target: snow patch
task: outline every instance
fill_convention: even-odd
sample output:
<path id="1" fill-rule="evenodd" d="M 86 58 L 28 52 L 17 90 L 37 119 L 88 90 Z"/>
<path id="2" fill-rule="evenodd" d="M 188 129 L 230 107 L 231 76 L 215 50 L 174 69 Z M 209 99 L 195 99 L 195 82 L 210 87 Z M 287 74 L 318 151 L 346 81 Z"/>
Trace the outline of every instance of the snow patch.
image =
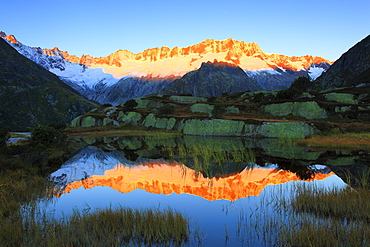
<path id="1" fill-rule="evenodd" d="M 105 86 L 109 86 L 113 85 L 121 79 L 114 78 L 111 74 L 104 73 L 102 68 L 90 68 L 87 66 L 75 63 L 65 62 L 64 70 L 60 70 L 59 68 L 55 68 L 49 69 L 49 71 L 64 79 L 71 81 L 77 85 L 81 86 L 83 88 L 87 88 L 94 89 L 99 83 Z"/>
<path id="2" fill-rule="evenodd" d="M 317 78 L 324 72 L 325 72 L 325 69 L 324 68 L 316 67 L 310 67 L 308 70 L 308 74 L 311 79 L 311 80 L 315 80 Z"/>

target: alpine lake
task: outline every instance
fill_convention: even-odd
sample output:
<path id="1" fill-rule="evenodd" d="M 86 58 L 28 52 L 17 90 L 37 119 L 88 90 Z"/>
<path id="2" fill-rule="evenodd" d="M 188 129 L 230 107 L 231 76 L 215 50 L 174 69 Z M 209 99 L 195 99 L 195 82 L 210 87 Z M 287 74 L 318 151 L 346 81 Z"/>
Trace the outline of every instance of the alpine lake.
<path id="1" fill-rule="evenodd" d="M 287 235 L 291 229 L 304 227 L 304 220 L 317 223 L 325 220 L 310 214 L 304 214 L 294 210 L 291 204 L 300 189 L 305 188 L 314 191 L 340 189 L 350 187 L 351 171 L 365 168 L 370 157 L 368 152 L 364 150 L 341 151 L 337 150 L 309 150 L 299 147 L 294 140 L 273 138 L 253 139 L 221 137 L 191 136 L 170 136 L 157 134 L 150 136 L 117 136 L 91 137 L 74 137 L 74 141 L 82 142 L 87 145 L 48 177 L 55 184 L 55 197 L 39 200 L 38 205 L 48 216 L 57 220 L 72 214 L 76 211 L 93 212 L 98 209 L 117 208 L 172 210 L 180 213 L 189 219 L 190 236 L 180 246 L 286 246 L 281 237 Z"/>

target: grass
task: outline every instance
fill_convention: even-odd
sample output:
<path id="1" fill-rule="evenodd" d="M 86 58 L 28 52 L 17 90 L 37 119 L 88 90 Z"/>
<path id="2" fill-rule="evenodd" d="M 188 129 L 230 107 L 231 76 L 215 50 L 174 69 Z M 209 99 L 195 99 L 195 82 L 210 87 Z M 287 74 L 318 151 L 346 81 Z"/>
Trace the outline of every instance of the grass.
<path id="1" fill-rule="evenodd" d="M 184 218 L 181 214 L 169 209 L 163 212 L 158 210 L 149 209 L 135 210 L 120 207 L 115 209 L 111 208 L 97 211 L 93 213 L 84 213 L 76 210 L 73 215 L 68 217 L 66 216 L 59 220 L 48 219 L 47 217 L 37 217 L 32 213 L 25 218 L 23 226 L 17 236 L 23 236 L 18 241 L 19 246 L 153 246 L 180 246 L 188 241 L 190 232 L 188 225 L 188 219 Z M 15 243 L 18 239 L 12 239 Z"/>
<path id="2" fill-rule="evenodd" d="M 326 149 L 370 149 L 370 133 L 337 133 L 339 134 L 325 136 L 319 135 L 313 136 L 309 138 L 300 140 L 296 143 L 301 146 L 309 148 Z"/>
<path id="3" fill-rule="evenodd" d="M 362 178 L 360 183 L 355 183 L 361 186 L 354 188 L 349 187 L 338 189 L 318 189 L 301 186 L 297 187 L 295 196 L 290 203 L 295 216 L 290 218 L 289 222 L 282 227 L 279 232 L 280 237 L 279 242 L 280 246 L 370 246 L 370 233 L 369 229 L 370 219 L 370 192 L 368 188 L 370 176 L 367 176 L 367 180 Z"/>

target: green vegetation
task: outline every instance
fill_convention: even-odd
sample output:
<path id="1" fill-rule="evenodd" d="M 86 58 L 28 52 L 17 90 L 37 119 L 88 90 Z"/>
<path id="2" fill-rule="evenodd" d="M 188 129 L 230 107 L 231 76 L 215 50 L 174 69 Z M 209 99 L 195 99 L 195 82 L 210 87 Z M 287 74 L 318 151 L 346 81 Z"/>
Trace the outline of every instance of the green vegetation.
<path id="1" fill-rule="evenodd" d="M 13 243 L 13 246 L 139 246 L 143 245 L 148 246 L 180 246 L 188 241 L 190 233 L 188 226 L 188 219 L 184 218 L 181 214 L 170 210 L 163 211 L 149 209 L 135 210 L 124 208 L 119 208 L 113 209 L 100 210 L 92 213 L 82 213 L 76 210 L 73 215 L 69 217 L 65 216 L 59 220 L 48 219 L 46 216 L 41 217 L 37 215 L 32 214 L 25 217 L 23 226 L 19 228 L 17 232 L 9 235 L 7 243 Z"/>
<path id="2" fill-rule="evenodd" d="M 358 188 L 354 189 L 350 188 L 337 189 L 317 190 L 305 187 L 297 187 L 297 195 L 292 201 L 292 208 L 298 215 L 285 225 L 295 225 L 295 227 L 284 227 L 280 230 L 281 246 L 368 246 L 370 241 L 370 233 L 368 229 L 370 221 L 370 190 L 363 188 Z"/>

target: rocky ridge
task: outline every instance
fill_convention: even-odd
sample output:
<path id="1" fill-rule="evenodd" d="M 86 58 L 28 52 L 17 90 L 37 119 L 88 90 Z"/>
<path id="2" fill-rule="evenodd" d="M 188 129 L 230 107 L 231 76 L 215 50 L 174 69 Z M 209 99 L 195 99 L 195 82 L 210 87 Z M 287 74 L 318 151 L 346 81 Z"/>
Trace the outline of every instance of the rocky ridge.
<path id="1" fill-rule="evenodd" d="M 189 72 L 199 69 L 203 63 L 216 59 L 221 62 L 225 62 L 238 66 L 247 73 L 247 75 L 265 90 L 283 89 L 289 87 L 293 80 L 300 76 L 311 76 L 313 69 L 318 66 L 325 70 L 329 67 L 331 62 L 323 58 L 310 56 L 290 57 L 284 55 L 264 53 L 256 43 L 248 43 L 231 39 L 221 40 L 208 39 L 198 44 L 182 48 L 177 47 L 171 48 L 165 47 L 148 49 L 136 54 L 126 50 L 120 50 L 105 57 L 96 58 L 88 55 L 77 57 L 57 48 L 49 49 L 43 49 L 36 47 L 29 47 L 21 43 L 12 35 L 7 35 L 0 31 L 0 36 L 4 39 L 22 54 L 57 75 L 66 83 L 71 86 L 90 99 L 97 100 L 101 103 L 120 103 L 130 98 L 139 97 L 153 93 Z M 145 85 L 143 90 L 134 86 L 132 81 L 139 81 L 141 86 Z M 104 96 L 115 94 L 114 102 Z M 117 97 L 117 90 L 125 93 L 121 98 Z"/>

